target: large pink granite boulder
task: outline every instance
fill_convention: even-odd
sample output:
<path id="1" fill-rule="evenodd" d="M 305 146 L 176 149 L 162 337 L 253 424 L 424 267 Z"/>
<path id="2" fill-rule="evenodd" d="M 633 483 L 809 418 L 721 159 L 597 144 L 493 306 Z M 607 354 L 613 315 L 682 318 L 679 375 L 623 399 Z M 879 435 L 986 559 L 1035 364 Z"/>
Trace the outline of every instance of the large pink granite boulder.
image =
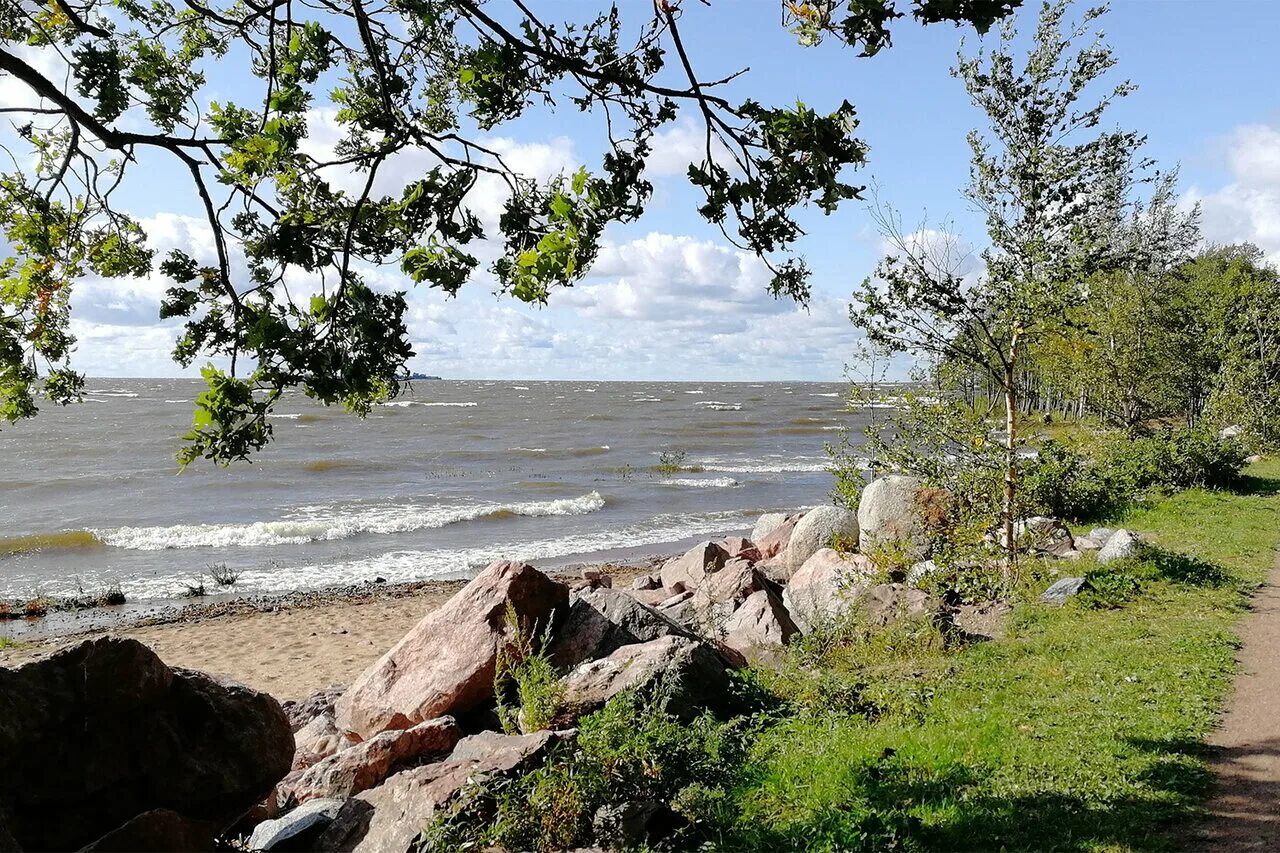
<path id="1" fill-rule="evenodd" d="M 692 590 L 699 586 L 707 576 L 720 570 L 729 558 L 729 553 L 722 545 L 708 541 L 698 544 L 682 555 L 667 561 L 661 568 L 661 582 L 664 587 L 670 589 L 680 585 L 685 589 Z"/>
<path id="2" fill-rule="evenodd" d="M 383 732 L 368 740 L 335 752 L 311 766 L 290 772 L 276 787 L 275 798 L 280 808 L 287 809 L 312 799 L 329 798 L 345 799 L 380 784 L 398 767 L 414 760 L 450 752 L 463 737 L 462 731 L 451 716 L 427 721 L 405 730 L 391 730 Z"/>
<path id="3" fill-rule="evenodd" d="M 427 615 L 394 647 L 361 674 L 335 705 L 337 726 L 366 739 L 388 729 L 406 729 L 431 718 L 468 712 L 493 698 L 493 682 L 499 650 L 513 640 L 507 616 L 508 607 L 512 607 L 523 629 L 539 632 L 568 606 L 568 589 L 527 564 L 501 560 L 489 566 L 441 607 Z"/>

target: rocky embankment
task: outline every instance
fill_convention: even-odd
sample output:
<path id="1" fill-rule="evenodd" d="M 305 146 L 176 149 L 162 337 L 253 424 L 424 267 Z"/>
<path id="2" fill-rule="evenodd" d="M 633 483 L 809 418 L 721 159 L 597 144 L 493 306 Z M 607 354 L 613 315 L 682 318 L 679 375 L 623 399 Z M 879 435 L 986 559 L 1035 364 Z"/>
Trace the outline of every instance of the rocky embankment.
<path id="1" fill-rule="evenodd" d="M 0 674 L 0 755 L 7 756 L 0 792 L 0 850 L 209 850 L 217 839 L 237 839 L 250 849 L 408 853 L 422 829 L 480 779 L 494 780 L 535 767 L 558 745 L 574 741 L 576 721 L 624 691 L 663 691 L 672 714 L 737 713 L 731 671 L 777 656 L 796 637 L 834 623 L 855 610 L 871 626 L 901 619 L 927 619 L 948 625 L 954 613 L 945 601 L 912 585 L 935 568 L 925 557 L 920 483 L 908 477 L 885 477 L 867 487 L 857 513 L 834 507 L 762 516 L 750 536 L 704 542 L 617 590 L 610 575 L 591 569 L 567 584 L 521 562 L 496 561 L 425 618 L 349 686 L 331 688 L 283 706 L 264 693 L 165 664 L 141 642 L 100 637 Z M 537 638 L 560 675 L 558 710 L 546 725 L 517 734 L 504 732 L 494 687 L 498 669 L 527 636 Z M 1019 529 L 1033 551 L 1069 559 L 1092 547 L 1108 558 L 1132 541 L 1124 530 L 1077 538 L 1053 519 L 1029 519 Z M 868 551 L 889 545 L 920 558 L 903 582 L 885 583 Z M 629 843 L 648 843 L 663 821 L 628 819 L 624 834 Z M 662 804 L 643 803 L 631 811 L 654 816 Z"/>

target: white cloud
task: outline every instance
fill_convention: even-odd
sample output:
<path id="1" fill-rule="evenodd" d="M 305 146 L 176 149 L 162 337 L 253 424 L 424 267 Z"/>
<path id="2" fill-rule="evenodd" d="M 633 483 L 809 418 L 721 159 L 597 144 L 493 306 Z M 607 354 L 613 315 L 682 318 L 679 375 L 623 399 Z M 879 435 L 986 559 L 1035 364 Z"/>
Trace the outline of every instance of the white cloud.
<path id="1" fill-rule="evenodd" d="M 1280 128 L 1258 125 L 1246 125 L 1237 128 L 1226 142 L 1226 160 L 1232 176 L 1232 181 L 1215 191 L 1207 192 L 1193 186 L 1184 200 L 1188 205 L 1198 202 L 1202 208 L 1202 228 L 1206 239 L 1216 243 L 1252 242 L 1267 252 L 1272 260 L 1280 263 Z"/>

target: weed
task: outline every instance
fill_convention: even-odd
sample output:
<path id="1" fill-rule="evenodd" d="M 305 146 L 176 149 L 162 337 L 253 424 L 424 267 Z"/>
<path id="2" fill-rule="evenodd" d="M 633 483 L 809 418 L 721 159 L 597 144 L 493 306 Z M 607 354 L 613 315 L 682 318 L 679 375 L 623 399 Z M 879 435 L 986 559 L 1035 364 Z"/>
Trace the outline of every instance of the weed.
<path id="1" fill-rule="evenodd" d="M 504 730 L 509 733 L 523 732 L 527 733 L 549 728 L 563 705 L 564 689 L 558 673 L 545 652 L 551 633 L 550 621 L 540 638 L 536 633 L 536 625 L 523 624 L 512 604 L 508 602 L 505 615 L 507 630 L 511 640 L 499 650 L 494 679 L 494 691 L 497 698 L 497 711 Z M 515 705 L 509 704 L 514 697 Z"/>
<path id="2" fill-rule="evenodd" d="M 234 569 L 229 569 L 225 563 L 209 565 L 206 570 L 208 575 L 214 582 L 217 586 L 231 586 L 237 583 L 239 575 Z"/>
<path id="3" fill-rule="evenodd" d="M 659 463 L 652 469 L 660 474 L 668 475 L 679 473 L 701 473 L 706 469 L 702 466 L 696 465 L 686 465 L 687 452 L 682 450 L 664 451 L 659 454 Z"/>
<path id="4" fill-rule="evenodd" d="M 184 590 L 178 594 L 183 598 L 200 598 L 206 596 L 206 591 L 205 586 L 202 580 L 197 579 L 194 583 L 188 583 L 184 584 Z"/>

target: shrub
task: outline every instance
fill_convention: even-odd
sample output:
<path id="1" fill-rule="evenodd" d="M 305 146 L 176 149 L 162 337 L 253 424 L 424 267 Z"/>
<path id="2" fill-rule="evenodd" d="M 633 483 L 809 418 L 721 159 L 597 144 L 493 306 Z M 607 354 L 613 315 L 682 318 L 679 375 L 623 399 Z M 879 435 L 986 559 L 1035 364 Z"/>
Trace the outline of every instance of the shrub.
<path id="1" fill-rule="evenodd" d="M 611 836 L 608 826 L 593 827 L 593 819 L 603 805 L 649 801 L 663 804 L 682 818 L 680 849 L 694 849 L 708 827 L 729 821 L 730 816 L 717 813 L 728 799 L 721 786 L 744 760 L 746 722 L 720 724 L 707 715 L 687 723 L 666 713 L 667 690 L 660 690 L 649 698 L 630 691 L 613 698 L 602 710 L 581 720 L 575 742 L 563 745 L 541 766 L 515 778 L 478 780 L 450 813 L 438 817 L 425 831 L 418 849 L 425 851 L 453 851 L 463 849 L 556 850 L 596 844 L 613 848 L 629 846 L 626 839 Z"/>
<path id="2" fill-rule="evenodd" d="M 1040 445 L 1038 458 L 1022 465 L 1023 500 L 1030 511 L 1071 519 L 1090 519 L 1116 514 L 1150 493 L 1165 494 L 1191 487 L 1217 489 L 1231 486 L 1239 477 L 1244 464 L 1244 452 L 1238 443 L 1221 439 L 1201 430 L 1175 429 L 1144 437 L 1110 436 L 1090 455 L 1049 439 Z"/>
<path id="3" fill-rule="evenodd" d="M 205 586 L 202 580 L 198 580 L 193 583 L 184 584 L 184 589 L 179 595 L 183 598 L 198 598 L 206 596 Z"/>

